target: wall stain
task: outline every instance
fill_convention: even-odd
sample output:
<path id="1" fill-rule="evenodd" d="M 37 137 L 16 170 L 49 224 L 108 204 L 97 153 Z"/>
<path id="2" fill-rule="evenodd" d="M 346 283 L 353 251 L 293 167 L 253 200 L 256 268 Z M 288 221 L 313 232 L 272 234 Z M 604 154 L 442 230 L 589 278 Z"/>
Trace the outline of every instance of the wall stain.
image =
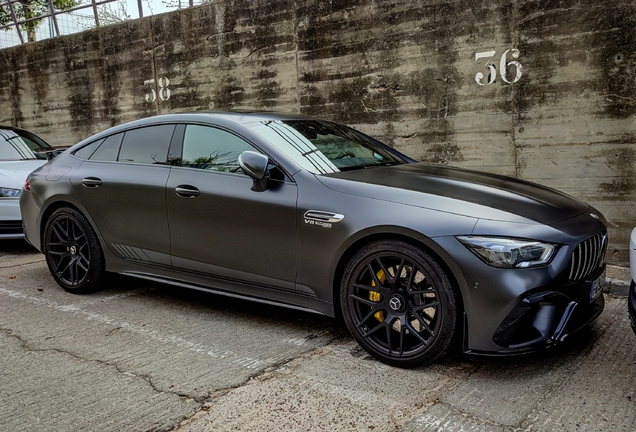
<path id="1" fill-rule="evenodd" d="M 174 112 L 186 110 L 195 110 L 208 109 L 213 99 L 198 89 L 198 83 L 192 76 L 190 72 L 186 72 L 183 78 L 179 84 L 171 84 L 172 90 L 172 95 L 168 102 L 169 106 L 169 111 Z"/>
<path id="2" fill-rule="evenodd" d="M 434 144 L 427 149 L 427 153 L 424 159 L 426 162 L 446 164 L 450 162 L 462 162 L 465 160 L 460 148 L 456 144 L 450 143 L 444 144 Z"/>
<path id="3" fill-rule="evenodd" d="M 449 119 L 457 113 L 457 91 L 460 81 L 459 71 L 454 67 L 438 68 L 429 68 L 422 71 L 409 74 L 404 87 L 406 94 L 414 96 L 418 101 L 416 114 L 426 121 L 423 127 L 418 133 L 419 139 L 426 148 L 437 149 L 441 147 L 429 147 L 433 145 L 447 144 L 452 142 L 454 133 L 453 127 Z M 459 154 L 452 157 L 455 161 L 463 160 L 458 147 Z M 450 160 L 443 154 L 432 159 L 443 159 Z"/>
<path id="4" fill-rule="evenodd" d="M 9 86 L 11 106 L 11 126 L 21 127 L 24 120 L 24 118 L 21 107 L 20 81 L 18 73 L 11 73 L 9 77 Z M 14 51 L 12 56 L 10 54 L 8 71 L 19 71 L 18 52 Z"/>
<path id="5" fill-rule="evenodd" d="M 256 90 L 255 105 L 259 108 L 270 108 L 276 106 L 278 97 L 282 94 L 282 87 L 278 81 L 274 80 L 277 76 L 277 72 L 274 70 L 268 70 L 262 69 L 253 75 L 252 80 L 257 82 Z"/>
<path id="6" fill-rule="evenodd" d="M 38 108 L 34 115 L 35 119 L 40 119 L 43 113 L 48 112 L 48 105 L 47 100 L 50 75 L 49 67 L 50 63 L 50 52 L 54 52 L 55 45 L 53 40 L 49 39 L 44 44 L 27 44 L 27 72 L 33 84 L 33 88 L 36 102 Z"/>
<path id="7" fill-rule="evenodd" d="M 329 116 L 326 107 L 327 100 L 321 94 L 318 88 L 314 86 L 310 86 L 305 88 L 301 96 L 300 101 L 301 108 L 300 110 L 302 115 L 321 117 L 329 118 Z"/>
<path id="8" fill-rule="evenodd" d="M 631 118 L 636 112 L 636 3 L 626 1 L 621 3 L 610 3 L 606 4 L 607 10 L 597 16 L 594 28 L 594 35 L 592 45 L 603 49 L 596 55 L 596 65 L 600 73 L 595 87 L 601 94 L 603 104 L 599 116 L 620 119 Z"/>
<path id="9" fill-rule="evenodd" d="M 632 146 L 636 146 L 636 134 L 625 138 L 626 143 L 632 147 L 622 147 L 606 150 L 604 153 L 606 159 L 606 163 L 616 174 L 616 178 L 608 182 L 603 182 L 599 184 L 599 189 L 602 193 L 611 195 L 615 199 L 621 200 L 626 198 L 629 201 L 633 200 L 633 195 L 636 190 L 636 149 Z"/>
<path id="10" fill-rule="evenodd" d="M 245 97 L 245 90 L 244 88 L 237 79 L 231 76 L 228 76 L 223 78 L 219 87 L 214 96 L 214 105 L 215 109 L 231 109 L 242 102 Z"/>
<path id="11" fill-rule="evenodd" d="M 127 27 L 121 26 L 108 27 L 108 31 L 100 32 L 99 42 L 97 48 L 101 54 L 97 61 L 101 88 L 103 92 L 103 96 L 100 101 L 99 115 L 107 120 L 111 126 L 121 123 L 121 104 L 119 99 L 119 95 L 121 88 L 121 66 L 122 62 L 119 54 L 120 50 L 118 41 L 127 36 L 126 31 Z"/>
<path id="12" fill-rule="evenodd" d="M 90 50 L 90 46 L 98 36 L 98 32 L 84 32 L 80 40 L 74 40 L 70 39 L 63 42 L 66 77 L 66 81 L 70 90 L 67 99 L 69 103 L 69 111 L 72 121 L 72 127 L 77 137 L 81 139 L 86 137 L 92 134 L 95 116 L 94 97 L 94 81 L 91 76 L 92 60 L 88 54 Z"/>

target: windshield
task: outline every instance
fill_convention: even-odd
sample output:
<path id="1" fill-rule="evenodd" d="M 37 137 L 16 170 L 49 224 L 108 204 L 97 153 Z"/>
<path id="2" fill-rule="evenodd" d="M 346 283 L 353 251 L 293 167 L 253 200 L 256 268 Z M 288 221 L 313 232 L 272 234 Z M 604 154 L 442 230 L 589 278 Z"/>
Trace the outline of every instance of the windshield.
<path id="1" fill-rule="evenodd" d="M 286 121 L 270 121 L 262 122 L 253 129 L 276 147 L 290 157 L 304 169 L 317 174 L 325 174 L 348 170 L 399 164 L 407 162 L 397 152 L 393 152 L 382 144 L 348 127 L 334 123 L 316 120 L 290 120 Z"/>
<path id="2" fill-rule="evenodd" d="M 49 146 L 36 136 L 27 132 L 5 129 L 0 129 L 0 160 L 23 160 L 46 159 L 46 155 L 37 153 L 38 150 L 50 148 Z"/>

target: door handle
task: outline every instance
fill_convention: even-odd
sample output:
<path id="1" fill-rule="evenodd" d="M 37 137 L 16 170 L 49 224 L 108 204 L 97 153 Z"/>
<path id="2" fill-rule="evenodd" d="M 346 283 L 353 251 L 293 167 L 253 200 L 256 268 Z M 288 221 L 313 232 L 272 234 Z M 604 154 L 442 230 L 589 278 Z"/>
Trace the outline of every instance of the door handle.
<path id="1" fill-rule="evenodd" d="M 102 185 L 102 180 L 98 178 L 94 177 L 87 177 L 82 180 L 83 187 L 84 186 L 88 188 L 95 188 L 101 185 Z"/>
<path id="2" fill-rule="evenodd" d="M 200 195 L 200 191 L 195 187 L 190 185 L 180 185 L 175 188 L 175 193 L 179 196 L 185 198 L 192 198 L 196 197 Z"/>

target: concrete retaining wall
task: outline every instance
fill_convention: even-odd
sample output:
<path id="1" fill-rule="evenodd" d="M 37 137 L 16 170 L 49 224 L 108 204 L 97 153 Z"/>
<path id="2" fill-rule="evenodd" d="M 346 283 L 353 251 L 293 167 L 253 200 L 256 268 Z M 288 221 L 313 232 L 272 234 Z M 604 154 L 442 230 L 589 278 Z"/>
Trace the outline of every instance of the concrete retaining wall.
<path id="1" fill-rule="evenodd" d="M 632 0 L 495 1 L 295 0 L 224 0 L 197 7 L 0 51 L 0 122 L 29 128 L 56 145 L 70 144 L 112 125 L 152 114 L 205 109 L 251 109 L 296 112 L 342 121 L 379 138 L 417 159 L 507 174 L 549 185 L 592 203 L 611 220 L 610 262 L 627 262 L 628 233 L 636 223 L 636 6 Z"/>

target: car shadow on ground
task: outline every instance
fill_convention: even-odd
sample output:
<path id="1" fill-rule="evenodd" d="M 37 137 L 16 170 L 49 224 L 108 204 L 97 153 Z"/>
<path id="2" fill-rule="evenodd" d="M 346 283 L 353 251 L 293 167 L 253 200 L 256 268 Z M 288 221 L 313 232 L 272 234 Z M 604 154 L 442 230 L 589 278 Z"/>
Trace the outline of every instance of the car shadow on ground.
<path id="1" fill-rule="evenodd" d="M 34 247 L 24 240 L 20 239 L 13 239 L 9 240 L 0 240 L 0 256 L 7 254 L 18 255 L 16 254 L 33 253 L 40 253 Z"/>
<path id="2" fill-rule="evenodd" d="M 178 308 L 190 311 L 195 314 L 215 314 L 222 315 L 230 319 L 254 321 L 260 325 L 285 325 L 312 328 L 331 333 L 330 339 L 348 338 L 349 335 L 343 322 L 320 314 L 232 297 L 225 296 L 220 294 L 193 289 L 184 288 L 161 283 L 144 280 L 133 277 L 115 274 L 108 274 L 104 284 L 106 288 L 88 296 L 109 296 L 142 288 L 146 290 L 139 296 L 145 296 L 150 300 L 164 304 L 166 308 Z"/>
<path id="3" fill-rule="evenodd" d="M 103 289 L 91 294 L 84 295 L 81 297 L 103 298 L 143 290 L 136 297 L 144 297 L 168 308 L 180 308 L 200 315 L 219 314 L 231 320 L 251 321 L 256 325 L 272 325 L 297 327 L 307 329 L 314 329 L 330 340 L 345 343 L 352 340 L 342 320 L 314 313 L 225 296 L 219 294 L 174 286 L 116 274 L 107 274 Z M 563 365 L 590 351 L 602 333 L 596 324 L 589 329 L 583 330 L 557 346 L 534 353 L 508 357 L 486 357 L 462 354 L 459 347 L 439 363 L 458 363 L 475 366 L 481 369 L 496 369 L 505 374 L 523 370 L 533 373 L 550 365 Z M 0 242 L 0 256 L 38 254 L 39 252 L 24 240 L 7 240 Z M 357 347 L 350 352 L 353 357 L 371 361 L 376 361 L 361 348 Z M 62 290 L 55 283 L 51 277 L 51 288 Z M 423 369 L 428 366 L 423 366 L 415 369 Z"/>

